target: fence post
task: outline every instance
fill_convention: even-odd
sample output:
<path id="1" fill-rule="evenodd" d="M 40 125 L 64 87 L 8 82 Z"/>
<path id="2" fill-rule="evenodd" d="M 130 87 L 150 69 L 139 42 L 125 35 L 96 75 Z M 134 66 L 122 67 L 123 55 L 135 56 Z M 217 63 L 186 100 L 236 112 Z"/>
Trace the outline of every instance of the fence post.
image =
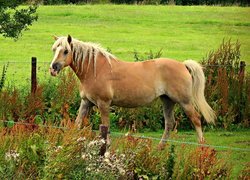
<path id="1" fill-rule="evenodd" d="M 34 93 L 36 92 L 37 86 L 37 70 L 36 72 L 37 66 L 37 59 L 36 57 L 32 57 L 31 60 L 31 93 L 35 94 Z"/>
<path id="2" fill-rule="evenodd" d="M 100 133 L 102 139 L 104 139 L 105 143 L 101 146 L 100 151 L 100 155 L 103 156 L 104 155 L 106 151 L 107 141 L 108 127 L 109 126 L 101 125 L 100 125 L 99 129 L 100 127 L 100 131 L 101 135 Z"/>

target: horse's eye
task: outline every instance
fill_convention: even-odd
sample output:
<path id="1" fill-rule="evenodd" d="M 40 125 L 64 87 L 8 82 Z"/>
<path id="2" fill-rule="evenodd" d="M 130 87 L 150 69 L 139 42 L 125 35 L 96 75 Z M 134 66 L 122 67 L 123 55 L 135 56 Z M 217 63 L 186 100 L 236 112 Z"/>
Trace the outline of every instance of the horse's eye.
<path id="1" fill-rule="evenodd" d="M 68 50 L 65 50 L 64 53 L 64 55 L 67 55 L 68 54 Z"/>

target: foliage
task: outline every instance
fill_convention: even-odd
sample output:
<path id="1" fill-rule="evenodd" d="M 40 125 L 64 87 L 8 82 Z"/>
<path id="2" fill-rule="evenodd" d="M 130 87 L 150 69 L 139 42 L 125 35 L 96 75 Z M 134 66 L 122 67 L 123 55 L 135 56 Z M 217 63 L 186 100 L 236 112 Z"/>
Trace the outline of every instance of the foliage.
<path id="1" fill-rule="evenodd" d="M 248 128 L 250 124 L 244 123 L 248 121 L 249 115 L 249 85 L 249 74 L 245 73 L 244 69 L 245 64 L 242 62 L 240 62 L 240 44 L 237 40 L 234 44 L 230 40 L 226 42 L 224 39 L 218 50 L 209 53 L 207 57 L 203 59 L 202 63 L 205 67 L 205 74 L 207 78 L 206 89 L 206 96 L 208 100 L 218 115 L 217 126 L 224 127 L 225 129 L 230 128 L 231 124 L 236 124 L 243 123 Z"/>
<path id="2" fill-rule="evenodd" d="M 6 179 L 102 179 L 181 179 L 188 177 L 195 179 L 226 179 L 230 178 L 231 171 L 231 167 L 227 160 L 220 157 L 214 149 L 206 147 L 191 148 L 183 145 L 179 147 L 173 145 L 167 146 L 165 150 L 159 151 L 151 140 L 136 138 L 131 136 L 114 139 L 114 141 L 103 157 L 99 155 L 103 141 L 92 132 L 90 128 L 79 130 L 70 124 L 65 130 L 46 127 L 41 127 L 31 132 L 25 130 L 19 127 L 18 131 L 11 131 L 7 134 L 1 131 L 0 146 L 0 177 Z M 242 171 L 240 177 L 246 177 L 247 169 Z"/>
<path id="3" fill-rule="evenodd" d="M 240 5 L 244 6 L 245 5 L 250 5 L 248 4 L 250 3 L 245 0 L 175 0 L 175 4 L 178 5 L 225 5 L 223 6 L 228 5 Z"/>
<path id="4" fill-rule="evenodd" d="M 162 49 L 159 50 L 159 51 L 155 53 L 151 50 L 150 49 L 149 53 L 145 53 L 144 57 L 143 55 L 139 55 L 139 54 L 135 49 L 134 52 L 134 62 L 138 62 L 147 60 L 160 58 L 162 55 Z"/>
<path id="5" fill-rule="evenodd" d="M 41 1 L 44 5 L 48 5 L 63 4 L 97 4 L 110 3 L 110 1 L 108 0 L 41 0 Z"/>
<path id="6" fill-rule="evenodd" d="M 27 30 L 28 26 L 32 25 L 32 23 L 38 19 L 38 15 L 35 15 L 37 7 L 36 5 L 32 5 L 27 8 L 19 9 L 17 7 L 27 1 L 25 0 L 15 0 L 11 1 L 0 1 L 0 34 L 2 34 L 6 37 L 10 37 L 16 39 L 21 35 L 21 31 L 23 30 Z"/>
<path id="7" fill-rule="evenodd" d="M 200 146 L 202 147 L 198 147 L 193 151 L 189 152 L 189 154 L 183 154 L 179 155 L 175 169 L 174 176 L 173 174 L 174 179 L 182 179 L 188 177 L 191 179 L 206 179 L 204 178 L 213 179 L 226 179 L 230 176 L 231 170 L 231 165 L 224 160 L 219 158 L 215 149 L 208 147 L 204 147 Z M 180 160 L 185 157 L 183 156 L 187 156 L 184 161 Z M 185 146 L 181 147 L 184 148 Z"/>
<path id="8" fill-rule="evenodd" d="M 6 78 L 7 71 L 9 64 L 8 62 L 7 64 L 3 66 L 2 75 L 0 81 L 0 92 L 1 92 L 4 86 Z"/>
<path id="9" fill-rule="evenodd" d="M 241 172 L 238 178 L 238 179 L 243 180 L 247 180 L 250 176 L 250 162 L 246 163 L 244 168 Z"/>
<path id="10" fill-rule="evenodd" d="M 176 161 L 175 145 L 172 144 L 169 151 L 167 160 L 163 161 L 166 163 L 164 163 L 160 172 L 160 175 L 161 179 L 172 179 L 173 177 L 174 169 Z"/>
<path id="11" fill-rule="evenodd" d="M 48 83 L 39 85 L 35 94 L 31 93 L 25 94 L 20 90 L 16 88 L 6 87 L 0 94 L 0 116 L 1 120 L 6 121 L 11 121 L 15 122 L 19 121 L 27 123 L 36 124 L 49 124 L 65 126 L 69 123 L 75 118 L 77 114 L 77 110 L 79 107 L 80 99 L 78 91 L 78 84 L 76 79 L 73 73 L 69 72 L 67 76 L 62 74 L 56 82 L 50 79 Z M 29 125 L 27 125 L 32 129 L 35 128 Z"/>

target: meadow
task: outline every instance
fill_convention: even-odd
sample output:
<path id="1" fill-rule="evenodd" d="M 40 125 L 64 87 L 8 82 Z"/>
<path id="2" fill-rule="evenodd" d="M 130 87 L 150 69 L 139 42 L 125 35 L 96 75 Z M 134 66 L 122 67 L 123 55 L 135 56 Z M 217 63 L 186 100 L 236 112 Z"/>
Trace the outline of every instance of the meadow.
<path id="1" fill-rule="evenodd" d="M 69 34 L 78 39 L 91 42 L 100 43 L 103 47 L 111 49 L 113 54 L 119 58 L 128 61 L 132 61 L 135 50 L 140 53 L 148 52 L 151 50 L 155 52 L 161 49 L 163 53 L 162 57 L 168 57 L 182 61 L 186 59 L 193 59 L 199 61 L 210 51 L 217 48 L 224 38 L 227 40 L 231 38 L 233 42 L 237 40 L 241 43 L 241 58 L 250 64 L 250 40 L 249 36 L 250 28 L 250 8 L 236 7 L 183 6 L 145 6 L 113 5 L 86 5 L 82 6 L 68 5 L 62 6 L 40 6 L 38 9 L 39 20 L 32 25 L 28 31 L 23 32 L 23 36 L 17 41 L 0 37 L 0 62 L 12 61 L 17 62 L 29 62 L 32 56 L 37 57 L 40 62 L 50 62 L 52 58 L 52 54 L 51 47 L 53 43 L 52 35 L 65 36 Z"/>
<path id="2" fill-rule="evenodd" d="M 17 41 L 0 37 L 0 69 L 3 63 L 10 62 L 7 72 L 6 90 L 2 95 L 0 110 L 12 122 L 23 118 L 25 122 L 34 122 L 40 124 L 59 124 L 62 119 L 74 120 L 80 103 L 77 89 L 71 90 L 76 85 L 69 77 L 49 78 L 48 67 L 53 55 L 51 49 L 53 42 L 53 35 L 62 36 L 71 35 L 77 39 L 99 43 L 105 48 L 109 48 L 116 57 L 128 61 L 134 61 L 135 51 L 144 56 L 151 50 L 157 52 L 162 49 L 162 57 L 168 57 L 182 61 L 186 59 L 192 59 L 200 61 L 212 50 L 216 50 L 224 39 L 240 40 L 241 48 L 241 60 L 245 60 L 248 65 L 250 61 L 250 40 L 249 36 L 250 28 L 250 8 L 235 7 L 183 6 L 151 6 L 107 5 L 87 5 L 81 6 L 66 5 L 62 6 L 40 6 L 38 10 L 39 20 L 27 31 L 23 32 L 23 36 Z M 69 132 L 65 131 L 35 129 L 31 133 L 29 127 L 21 126 L 20 133 L 14 131 L 18 125 L 13 128 L 1 127 L 1 135 L 0 141 L 3 145 L 0 149 L 0 177 L 11 178 L 29 178 L 36 177 L 61 179 L 68 175 L 78 177 L 81 169 L 87 170 L 86 161 L 80 161 L 83 153 L 89 149 L 78 149 L 82 145 L 72 143 L 83 136 L 77 131 L 73 130 Z M 192 157 L 196 146 L 181 144 L 169 143 L 165 151 L 161 152 L 155 150 L 157 142 L 142 141 L 143 146 L 138 147 L 136 143 L 142 140 L 115 138 L 117 129 L 113 130 L 111 136 L 113 141 L 110 150 L 116 156 L 116 150 L 123 149 L 127 157 L 132 159 L 136 154 L 130 154 L 131 149 L 138 153 L 138 161 L 134 164 L 136 168 L 132 170 L 138 177 L 144 173 L 151 178 L 160 173 L 156 165 L 165 160 L 171 160 L 170 145 L 175 144 L 176 148 L 175 164 L 174 169 L 176 173 L 172 176 L 177 178 L 181 174 L 198 179 L 202 177 L 193 176 L 196 169 L 190 169 L 189 163 L 194 163 L 192 159 L 199 161 L 196 156 Z M 249 151 L 224 149 L 215 147 L 216 157 L 213 153 L 213 147 L 207 155 L 213 159 L 218 159 L 215 166 L 210 164 L 213 175 L 217 175 L 214 168 L 226 171 L 221 175 L 230 179 L 236 179 L 249 164 L 250 160 Z M 240 125 L 224 126 L 229 130 L 216 130 L 216 127 L 205 126 L 206 143 L 218 146 L 226 146 L 237 148 L 249 149 L 249 129 L 241 129 Z M 46 83 L 41 86 L 34 100 L 28 93 L 30 87 L 25 83 L 30 83 L 30 60 L 32 56 L 38 57 L 38 80 L 44 79 Z M 190 131 L 181 131 L 176 134 L 172 132 L 171 139 L 181 141 L 196 142 L 196 135 L 194 130 Z M 133 115 L 138 119 L 138 115 L 148 111 L 147 107 L 136 112 L 118 111 L 118 115 L 113 117 L 113 124 L 117 124 L 121 117 L 127 119 L 126 114 Z M 218 118 L 218 123 L 231 124 L 234 116 L 228 112 L 235 111 L 230 105 L 227 113 Z M 147 129 L 142 129 L 142 134 L 135 134 L 139 136 L 161 137 L 162 131 L 152 132 L 147 132 Z M 220 97 L 216 96 L 211 101 L 218 112 L 221 108 Z M 98 128 L 99 120 L 98 112 L 91 117 L 92 125 Z M 182 120 L 183 124 L 180 129 L 189 121 L 177 109 L 176 117 Z M 151 113 L 152 120 L 159 120 L 163 116 L 158 111 Z M 19 160 L 6 158 L 7 154 L 20 154 Z M 8 83 L 15 85 L 26 84 L 23 88 L 12 90 Z M 225 167 L 217 166 L 217 162 L 226 162 Z M 67 94 L 73 91 L 77 91 L 75 97 Z M 133 145 L 121 148 L 117 145 L 125 145 L 132 143 Z M 75 173 L 74 169 L 78 164 L 80 169 Z M 66 149 L 61 151 L 57 149 L 61 146 Z M 200 171 L 207 170 L 203 167 L 198 167 Z M 127 171 L 132 171 L 129 163 Z M 214 91 L 220 89 L 215 85 L 216 89 L 210 88 Z M 99 176 L 90 176 L 90 179 L 96 178 Z M 64 159 L 68 155 L 73 158 Z M 21 118 L 16 120 L 16 114 Z M 107 173 L 110 169 L 102 171 Z M 235 101 L 230 95 L 230 100 Z M 96 160 L 94 165 L 99 165 Z M 143 163 L 147 159 L 148 164 Z M 55 177 L 49 177 L 55 173 Z M 246 87 L 245 95 L 248 92 Z M 158 106 L 152 108 L 158 109 Z"/>

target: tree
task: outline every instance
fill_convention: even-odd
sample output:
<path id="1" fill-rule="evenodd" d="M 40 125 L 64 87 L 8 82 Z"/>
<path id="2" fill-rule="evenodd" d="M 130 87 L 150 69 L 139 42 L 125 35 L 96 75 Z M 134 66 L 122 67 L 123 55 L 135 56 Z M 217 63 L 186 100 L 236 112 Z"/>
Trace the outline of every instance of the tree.
<path id="1" fill-rule="evenodd" d="M 27 30 L 28 26 L 32 25 L 32 23 L 38 19 L 38 16 L 34 13 L 36 13 L 37 7 L 36 5 L 30 5 L 29 7 L 25 8 L 18 8 L 21 4 L 25 3 L 26 0 L 0 0 L 0 32 L 4 37 L 8 37 L 16 39 L 22 34 L 22 30 Z"/>

